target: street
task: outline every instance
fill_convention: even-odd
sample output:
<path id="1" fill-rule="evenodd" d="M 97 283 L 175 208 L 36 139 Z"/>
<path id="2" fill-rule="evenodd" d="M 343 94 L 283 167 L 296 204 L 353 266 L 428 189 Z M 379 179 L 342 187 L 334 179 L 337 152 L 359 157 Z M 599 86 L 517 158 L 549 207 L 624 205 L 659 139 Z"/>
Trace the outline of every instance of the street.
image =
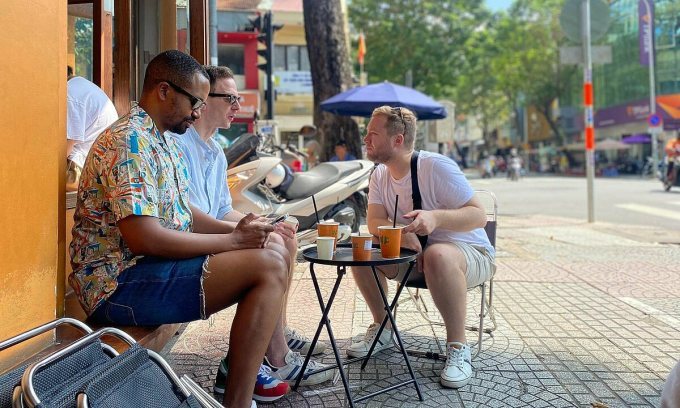
<path id="1" fill-rule="evenodd" d="M 613 224 L 621 224 L 657 227 L 661 230 L 680 230 L 680 189 L 674 188 L 669 192 L 664 191 L 659 181 L 650 179 L 628 178 L 596 178 L 594 182 L 595 212 L 595 221 Z M 499 200 L 499 216 L 520 216 L 536 214 L 569 218 L 581 221 L 587 221 L 587 187 L 585 178 L 575 177 L 532 176 L 523 178 L 517 182 L 511 182 L 501 175 L 492 179 L 481 179 L 472 171 L 468 177 L 475 188 L 492 190 Z"/>

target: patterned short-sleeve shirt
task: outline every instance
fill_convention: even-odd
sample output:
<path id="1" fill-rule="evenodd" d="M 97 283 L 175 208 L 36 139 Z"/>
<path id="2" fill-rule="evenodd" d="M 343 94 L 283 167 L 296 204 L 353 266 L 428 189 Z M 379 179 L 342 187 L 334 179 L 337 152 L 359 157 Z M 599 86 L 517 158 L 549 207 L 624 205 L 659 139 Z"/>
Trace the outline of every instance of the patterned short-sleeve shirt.
<path id="1" fill-rule="evenodd" d="M 117 276 L 125 269 L 135 264 L 137 259 L 126 245 L 116 223 L 130 215 L 157 217 L 163 227 L 180 231 L 192 231 L 192 217 L 189 205 L 188 182 L 188 172 L 181 158 L 181 150 L 174 139 L 161 134 L 151 118 L 141 107 L 134 105 L 129 114 L 122 117 L 96 139 L 88 155 L 82 172 L 74 218 L 73 237 L 70 246 L 70 254 L 73 272 L 68 279 L 86 312 L 90 314 L 113 293 L 117 286 Z"/>

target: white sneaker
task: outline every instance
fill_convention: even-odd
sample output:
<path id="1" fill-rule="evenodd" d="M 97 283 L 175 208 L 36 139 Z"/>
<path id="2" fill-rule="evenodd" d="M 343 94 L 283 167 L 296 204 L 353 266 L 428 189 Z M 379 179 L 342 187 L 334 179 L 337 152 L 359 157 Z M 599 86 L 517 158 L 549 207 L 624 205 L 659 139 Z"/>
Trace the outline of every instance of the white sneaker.
<path id="1" fill-rule="evenodd" d="M 294 384 L 304 363 L 304 358 L 297 352 L 288 351 L 285 357 L 286 366 L 278 367 L 272 365 L 266 357 L 264 359 L 264 364 L 270 367 L 272 377 L 277 378 L 290 384 Z M 332 369 L 312 374 L 311 372 L 327 367 L 326 365 L 310 360 L 306 368 L 304 377 L 299 384 L 303 386 L 315 385 L 332 379 L 336 370 Z"/>
<path id="2" fill-rule="evenodd" d="M 252 408 L 257 408 L 257 405 L 255 400 L 252 400 L 251 407 Z"/>
<path id="3" fill-rule="evenodd" d="M 311 339 L 298 333 L 295 330 L 288 327 L 284 327 L 284 333 L 287 344 L 290 350 L 294 352 L 298 352 L 302 355 L 306 356 L 309 351 L 312 341 Z M 323 353 L 326 348 L 325 344 L 319 341 L 318 340 L 311 355 L 315 355 Z"/>
<path id="4" fill-rule="evenodd" d="M 353 358 L 364 357 L 368 354 L 369 349 L 374 340 L 381 323 L 372 323 L 368 328 L 362 340 L 351 344 L 347 352 L 348 356 Z M 373 354 L 393 346 L 393 340 L 392 331 L 385 327 L 373 351 Z"/>
<path id="5" fill-rule="evenodd" d="M 465 344 L 457 342 L 449 342 L 447 345 L 447 360 L 443 369 L 440 375 L 440 382 L 445 387 L 457 389 L 464 386 L 468 383 L 472 376 L 471 355 L 470 348 Z"/>

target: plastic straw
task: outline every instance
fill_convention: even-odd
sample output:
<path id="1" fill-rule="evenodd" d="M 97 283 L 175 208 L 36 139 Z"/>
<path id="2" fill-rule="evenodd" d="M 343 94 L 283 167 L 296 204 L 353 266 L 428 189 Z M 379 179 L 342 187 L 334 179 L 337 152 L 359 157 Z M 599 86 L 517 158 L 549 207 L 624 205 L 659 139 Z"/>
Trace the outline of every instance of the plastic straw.
<path id="1" fill-rule="evenodd" d="M 320 223 L 317 207 L 314 195 L 311 196 L 312 199 L 315 213 L 317 224 Z"/>
<path id="2" fill-rule="evenodd" d="M 396 195 L 395 206 L 393 220 L 393 228 L 396 228 L 396 222 L 398 205 L 399 195 Z"/>

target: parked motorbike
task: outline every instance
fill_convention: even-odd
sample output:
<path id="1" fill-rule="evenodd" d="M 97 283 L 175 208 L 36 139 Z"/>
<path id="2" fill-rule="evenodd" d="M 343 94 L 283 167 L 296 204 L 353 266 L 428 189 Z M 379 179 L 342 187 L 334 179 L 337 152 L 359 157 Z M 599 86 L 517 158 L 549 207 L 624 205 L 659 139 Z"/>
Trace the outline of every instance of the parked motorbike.
<path id="1" fill-rule="evenodd" d="M 318 210 L 319 219 L 324 220 L 332 219 L 341 224 L 341 240 L 349 238 L 349 233 L 358 231 L 361 219 L 366 216 L 367 200 L 366 191 L 373 166 L 373 162 L 361 160 L 321 163 L 307 172 L 294 172 L 278 157 L 257 150 L 261 140 L 256 134 L 244 134 L 231 146 L 225 151 L 229 165 L 227 179 L 233 202 L 233 207 L 240 212 L 263 214 L 288 214 L 299 219 L 298 239 L 299 247 L 315 242 L 316 236 L 316 217 L 311 196 L 314 195 Z"/>
<path id="2" fill-rule="evenodd" d="M 680 187 L 680 179 L 679 175 L 680 167 L 680 156 L 676 156 L 675 158 L 671 159 L 673 164 L 672 174 L 670 178 L 667 169 L 668 164 L 667 163 L 662 172 L 662 176 L 661 180 L 663 184 L 665 191 L 669 191 L 674 186 Z"/>

